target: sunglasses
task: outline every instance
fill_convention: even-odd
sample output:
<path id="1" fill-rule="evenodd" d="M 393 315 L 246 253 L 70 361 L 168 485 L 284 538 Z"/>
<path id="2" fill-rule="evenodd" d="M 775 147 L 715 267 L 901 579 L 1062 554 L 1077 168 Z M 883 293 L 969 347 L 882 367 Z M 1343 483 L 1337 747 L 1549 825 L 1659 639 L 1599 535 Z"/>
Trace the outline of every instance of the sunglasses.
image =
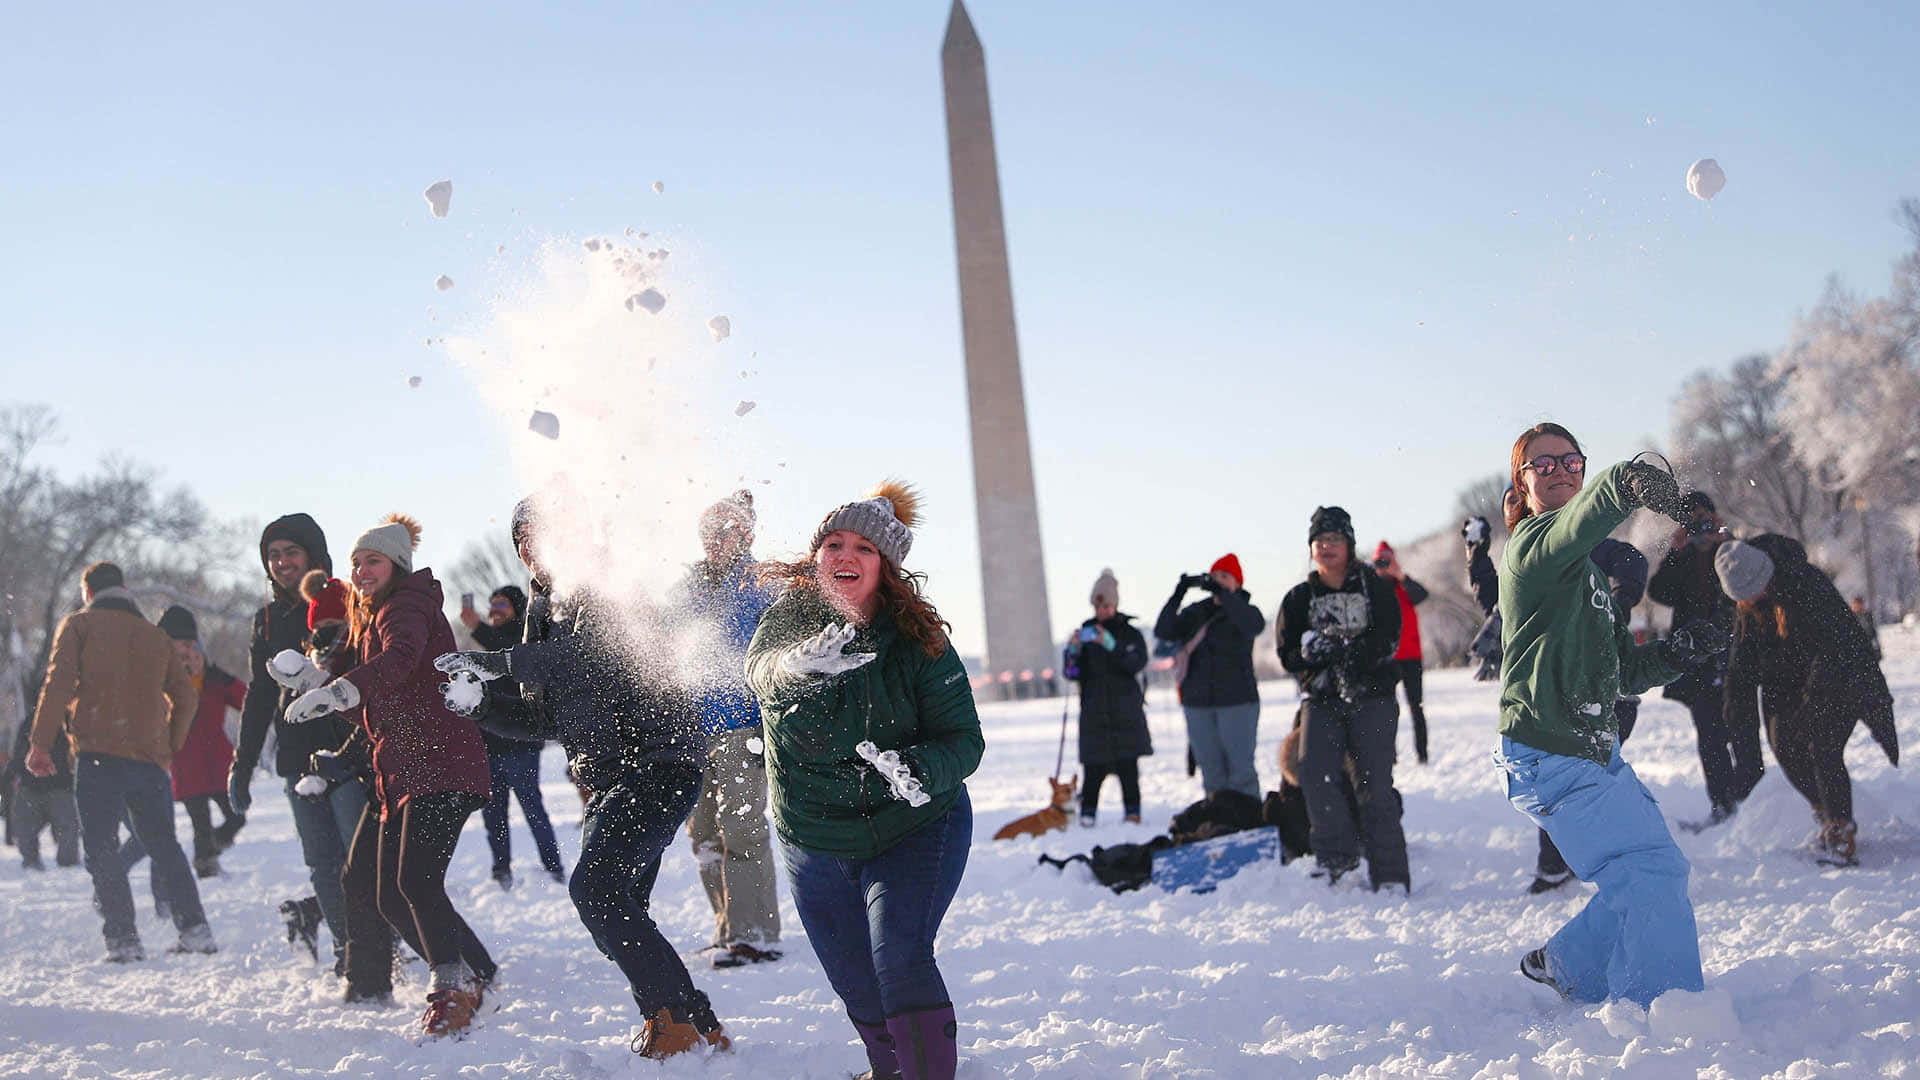
<path id="1" fill-rule="evenodd" d="M 1581 475 L 1584 471 L 1586 456 L 1576 451 L 1560 455 L 1541 455 L 1531 460 L 1525 467 L 1543 477 L 1552 475 L 1557 468 L 1562 469 L 1569 475 Z"/>

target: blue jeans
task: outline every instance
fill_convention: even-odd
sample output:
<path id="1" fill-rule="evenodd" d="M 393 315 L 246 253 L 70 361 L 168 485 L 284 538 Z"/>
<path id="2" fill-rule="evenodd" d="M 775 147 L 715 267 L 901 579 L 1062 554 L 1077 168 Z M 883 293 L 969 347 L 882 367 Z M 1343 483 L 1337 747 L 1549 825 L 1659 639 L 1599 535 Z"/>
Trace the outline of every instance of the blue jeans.
<path id="1" fill-rule="evenodd" d="M 183 931 L 206 923 L 196 882 L 175 832 L 171 782 L 168 771 L 153 763 L 101 754 L 77 754 L 74 765 L 74 793 L 81 830 L 85 864 L 102 907 L 105 939 L 109 945 L 139 942 L 134 906 L 119 837 L 120 824 L 125 821 L 151 857 L 156 896 L 169 903 L 176 928 Z"/>
<path id="2" fill-rule="evenodd" d="M 324 798 L 311 799 L 294 793 L 293 786 L 298 778 L 289 776 L 286 780 L 286 790 L 303 856 L 318 903 L 332 939 L 336 962 L 344 959 L 348 937 L 342 877 L 349 846 L 368 802 L 367 787 L 356 779 L 333 786 Z"/>
<path id="3" fill-rule="evenodd" d="M 539 765 L 541 749 L 540 744 L 522 743 L 511 749 L 489 755 L 491 792 L 481 812 L 492 856 L 492 867 L 495 877 L 510 872 L 511 850 L 508 812 L 510 797 L 516 796 L 539 855 L 542 867 L 550 872 L 561 871 L 562 864 L 554 832 L 539 789 Z"/>
<path id="4" fill-rule="evenodd" d="M 798 915 L 831 984 L 856 1023 L 879 1024 L 889 1017 L 950 1004 L 951 998 L 934 961 L 934 943 L 939 926 L 964 874 L 972 835 L 971 801 L 964 787 L 950 810 L 871 859 L 848 859 L 813 853 L 783 842 L 787 872 Z"/>
<path id="5" fill-rule="evenodd" d="M 1626 998 L 1645 1007 L 1667 989 L 1702 990 L 1704 986 L 1694 914 L 1687 889 L 1690 866 L 1673 841 L 1655 801 L 1614 746 L 1609 764 L 1545 752 L 1504 737 L 1494 759 L 1505 775 L 1509 801 L 1548 833 L 1573 872 L 1599 888 L 1586 907 L 1547 943 L 1548 969 L 1555 982 L 1577 1002 Z"/>
<path id="6" fill-rule="evenodd" d="M 1189 742 L 1200 770 L 1205 794 L 1225 789 L 1240 791 L 1258 800 L 1262 797 L 1255 762 L 1255 751 L 1260 704 L 1256 702 L 1222 707 L 1186 707 L 1184 711 Z"/>
<path id="7" fill-rule="evenodd" d="M 617 965 L 628 980 L 632 995 L 643 1016 L 651 1019 L 661 1008 L 675 1009 L 681 1019 L 709 1008 L 706 996 L 696 989 L 674 946 L 663 935 L 649 914 L 651 892 L 658 876 L 662 856 L 690 814 L 701 791 L 702 776 L 698 770 L 679 764 L 647 763 L 634 768 L 592 795 L 584 811 L 581 855 L 568 885 L 580 918 L 600 952 Z"/>

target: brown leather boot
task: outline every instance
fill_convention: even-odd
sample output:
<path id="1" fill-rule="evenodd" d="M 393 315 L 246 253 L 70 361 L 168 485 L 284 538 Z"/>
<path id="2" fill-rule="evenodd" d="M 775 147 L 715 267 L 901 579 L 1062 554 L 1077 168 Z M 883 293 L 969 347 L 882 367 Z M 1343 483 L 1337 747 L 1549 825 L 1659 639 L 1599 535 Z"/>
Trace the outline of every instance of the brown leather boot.
<path id="1" fill-rule="evenodd" d="M 1857 866 L 1857 824 L 1850 820 L 1828 821 L 1823 827 L 1821 846 L 1826 854 L 1824 861 L 1845 866 Z"/>
<path id="2" fill-rule="evenodd" d="M 478 996 L 468 991 L 450 988 L 434 991 L 429 994 L 427 1008 L 421 1020 L 422 1031 L 428 1036 L 441 1037 L 463 1033 L 471 1024 L 473 1014 L 478 1005 Z"/>
<path id="3" fill-rule="evenodd" d="M 716 1052 L 730 1050 L 730 1040 L 716 1019 L 711 1030 L 703 1032 L 691 1022 L 678 1020 L 668 1008 L 662 1008 L 646 1020 L 642 1031 L 631 1044 L 631 1049 L 638 1054 L 658 1060 L 697 1049 L 704 1044 Z"/>

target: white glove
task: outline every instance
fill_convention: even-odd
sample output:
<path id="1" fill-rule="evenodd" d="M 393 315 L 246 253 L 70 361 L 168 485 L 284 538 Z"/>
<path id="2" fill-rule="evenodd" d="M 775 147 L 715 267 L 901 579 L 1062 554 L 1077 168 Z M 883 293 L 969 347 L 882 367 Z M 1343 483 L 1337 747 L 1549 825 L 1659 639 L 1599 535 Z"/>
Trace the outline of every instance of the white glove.
<path id="1" fill-rule="evenodd" d="M 880 751 L 872 741 L 863 741 L 856 746 L 856 752 L 873 766 L 887 781 L 893 795 L 916 807 L 930 802 L 930 797 L 924 793 L 921 785 L 895 750 Z"/>
<path id="2" fill-rule="evenodd" d="M 830 623 L 817 635 L 791 648 L 780 660 L 780 668 L 789 674 L 830 676 L 853 670 L 874 660 L 877 653 L 846 653 L 842 651 L 856 636 L 857 628 L 851 624 L 839 625 Z"/>
<path id="3" fill-rule="evenodd" d="M 315 774 L 306 774 L 294 785 L 294 791 L 298 795 L 315 798 L 326 794 L 328 787 L 326 780 Z"/>
<path id="4" fill-rule="evenodd" d="M 442 684 L 443 702 L 449 710 L 459 715 L 471 718 L 480 714 L 485 698 L 484 681 L 472 671 L 461 669 L 450 674 L 447 682 Z"/>
<path id="5" fill-rule="evenodd" d="M 347 679 L 337 679 L 327 685 L 307 691 L 293 701 L 285 711 L 284 718 L 290 724 L 300 724 L 312 721 L 334 712 L 349 710 L 360 705 L 360 696 L 355 686 Z"/>
<path id="6" fill-rule="evenodd" d="M 317 667 L 309 657 L 295 649 L 286 649 L 273 656 L 267 666 L 268 674 L 281 686 L 298 694 L 303 694 L 326 683 L 328 676 Z"/>

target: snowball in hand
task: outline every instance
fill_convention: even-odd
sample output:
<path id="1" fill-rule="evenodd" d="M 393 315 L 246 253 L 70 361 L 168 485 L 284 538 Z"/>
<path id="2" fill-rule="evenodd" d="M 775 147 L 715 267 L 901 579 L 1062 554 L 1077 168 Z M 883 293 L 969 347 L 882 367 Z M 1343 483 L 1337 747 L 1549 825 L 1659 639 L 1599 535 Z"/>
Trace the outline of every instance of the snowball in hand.
<path id="1" fill-rule="evenodd" d="M 1710 201 L 1725 187 L 1726 177 L 1714 158 L 1699 159 L 1689 168 L 1686 179 L 1687 188 L 1690 194 L 1703 201 Z"/>
<path id="2" fill-rule="evenodd" d="M 485 697 L 484 682 L 471 672 L 462 671 L 450 675 L 445 686 L 444 701 L 449 709 L 463 716 L 471 716 L 478 711 Z"/>
<path id="3" fill-rule="evenodd" d="M 549 439 L 557 440 L 559 433 L 559 422 L 557 416 L 549 412 L 535 410 L 532 414 L 528 424 L 528 429 Z"/>
<path id="4" fill-rule="evenodd" d="M 716 343 L 725 340 L 730 334 L 731 329 L 729 317 L 724 315 L 716 315 L 708 321 L 707 325 Z"/>
<path id="5" fill-rule="evenodd" d="M 424 192 L 425 197 L 429 204 L 432 216 L 443 219 L 448 214 L 452 192 L 451 180 L 440 180 L 430 185 Z"/>

